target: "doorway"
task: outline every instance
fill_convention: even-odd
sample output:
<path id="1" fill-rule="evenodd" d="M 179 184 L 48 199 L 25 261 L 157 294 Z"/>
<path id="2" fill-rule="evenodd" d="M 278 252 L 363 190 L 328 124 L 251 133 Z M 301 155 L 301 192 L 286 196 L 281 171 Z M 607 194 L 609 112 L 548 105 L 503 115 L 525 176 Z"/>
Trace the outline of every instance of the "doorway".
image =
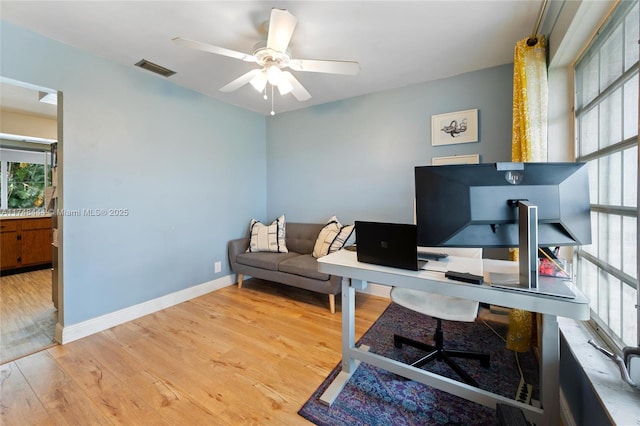
<path id="1" fill-rule="evenodd" d="M 0 245 L 0 309 L 2 316 L 0 323 L 0 365 L 58 344 L 55 339 L 56 327 L 62 317 L 58 304 L 58 269 L 56 189 L 58 185 L 58 140 L 61 133 L 57 91 L 10 79 L 0 77 L 0 115 Z"/>

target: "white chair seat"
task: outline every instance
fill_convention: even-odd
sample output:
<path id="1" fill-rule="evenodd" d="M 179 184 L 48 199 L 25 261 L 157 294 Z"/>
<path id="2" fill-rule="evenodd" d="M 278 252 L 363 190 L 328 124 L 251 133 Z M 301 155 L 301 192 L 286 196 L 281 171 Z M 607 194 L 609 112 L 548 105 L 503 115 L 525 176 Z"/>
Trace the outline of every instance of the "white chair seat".
<path id="1" fill-rule="evenodd" d="M 473 322 L 477 316 L 479 305 L 477 301 L 468 300 L 410 289 L 394 287 L 391 291 L 391 300 L 400 305 L 417 312 L 436 318 L 447 320 L 466 322 Z"/>
<path id="2" fill-rule="evenodd" d="M 424 292 L 421 291 L 394 287 L 391 292 L 391 300 L 400 305 L 412 310 L 440 319 L 467 322 L 473 322 L 477 315 L 479 307 L 479 302 L 470 300 Z M 480 248 L 453 248 L 431 247 L 422 247 L 419 249 L 435 252 L 445 252 L 452 256 L 456 256 L 481 259 L 483 250 Z"/>

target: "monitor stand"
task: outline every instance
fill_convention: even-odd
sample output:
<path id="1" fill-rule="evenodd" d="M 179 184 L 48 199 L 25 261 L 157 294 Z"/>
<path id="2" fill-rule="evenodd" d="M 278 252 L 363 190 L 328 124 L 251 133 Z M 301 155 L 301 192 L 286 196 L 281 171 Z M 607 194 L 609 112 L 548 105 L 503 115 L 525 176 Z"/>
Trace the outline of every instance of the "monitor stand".
<path id="1" fill-rule="evenodd" d="M 537 207 L 527 201 L 518 200 L 517 204 L 518 208 L 519 232 L 519 280 L 521 286 L 533 289 L 538 287 L 539 278 L 538 275 L 537 253 L 538 249 L 538 214 Z"/>

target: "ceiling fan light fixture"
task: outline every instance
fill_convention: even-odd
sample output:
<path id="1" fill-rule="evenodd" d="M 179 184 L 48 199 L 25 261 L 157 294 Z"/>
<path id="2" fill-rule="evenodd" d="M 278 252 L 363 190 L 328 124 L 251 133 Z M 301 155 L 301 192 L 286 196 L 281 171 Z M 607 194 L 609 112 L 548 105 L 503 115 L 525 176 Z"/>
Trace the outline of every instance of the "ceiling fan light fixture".
<path id="1" fill-rule="evenodd" d="M 282 80 L 282 71 L 277 65 L 273 64 L 266 66 L 266 73 L 267 79 L 270 84 L 277 87 Z"/>
<path id="2" fill-rule="evenodd" d="M 265 72 L 263 71 L 258 74 L 250 80 L 250 84 L 254 87 L 255 90 L 259 92 L 263 92 L 266 86 L 268 80 Z"/>

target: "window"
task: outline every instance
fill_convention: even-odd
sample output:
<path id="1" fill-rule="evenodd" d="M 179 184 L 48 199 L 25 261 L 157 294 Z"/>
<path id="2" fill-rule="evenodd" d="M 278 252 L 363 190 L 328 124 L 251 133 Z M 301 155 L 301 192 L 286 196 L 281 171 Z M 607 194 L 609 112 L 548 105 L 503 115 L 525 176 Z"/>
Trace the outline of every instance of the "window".
<path id="1" fill-rule="evenodd" d="M 51 168 L 47 165 L 49 157 L 48 153 L 6 149 L 2 149 L 2 160 L 0 164 L 0 208 L 5 209 L 35 209 L 44 208 L 44 189 L 51 183 Z"/>
<path id="2" fill-rule="evenodd" d="M 603 333 L 618 346 L 636 346 L 638 342 L 638 249 L 638 114 L 639 99 L 638 70 L 639 11 L 638 0 L 621 2 L 575 65 L 576 160 L 587 162 L 589 170 L 592 228 L 592 244 L 578 248 L 576 255 L 577 285 L 591 301 L 592 319 Z"/>

